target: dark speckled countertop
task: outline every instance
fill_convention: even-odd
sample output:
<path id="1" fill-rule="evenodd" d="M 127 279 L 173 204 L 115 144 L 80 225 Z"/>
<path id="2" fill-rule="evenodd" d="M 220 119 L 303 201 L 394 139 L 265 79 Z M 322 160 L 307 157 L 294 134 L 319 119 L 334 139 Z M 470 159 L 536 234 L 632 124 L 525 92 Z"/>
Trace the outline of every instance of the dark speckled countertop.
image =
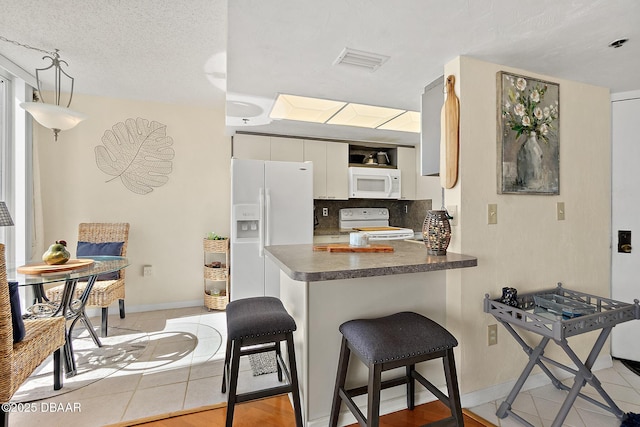
<path id="1" fill-rule="evenodd" d="M 423 243 L 397 240 L 383 242 L 394 247 L 394 252 L 388 253 L 331 253 L 323 251 L 313 251 L 313 245 L 282 245 L 265 247 L 265 253 L 293 280 L 308 282 L 401 274 L 425 272 L 478 266 L 476 257 L 448 252 L 446 256 L 435 256 L 427 254 L 427 250 Z"/>

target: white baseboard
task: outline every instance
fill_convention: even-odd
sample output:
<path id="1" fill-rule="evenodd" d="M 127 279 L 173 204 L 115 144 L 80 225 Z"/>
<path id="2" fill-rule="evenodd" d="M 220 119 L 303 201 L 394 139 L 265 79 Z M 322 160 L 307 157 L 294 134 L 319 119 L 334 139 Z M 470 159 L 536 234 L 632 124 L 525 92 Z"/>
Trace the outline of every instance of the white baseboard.
<path id="1" fill-rule="evenodd" d="M 204 303 L 202 299 L 187 301 L 175 302 L 158 304 L 140 305 L 127 305 L 125 300 L 125 313 L 131 313 L 142 312 L 171 309 L 193 307 L 204 306 Z M 101 309 L 96 307 L 86 308 L 86 312 L 89 317 L 101 317 Z M 118 304 L 112 304 L 109 308 L 109 315 L 114 315 L 119 314 L 119 308 Z"/>

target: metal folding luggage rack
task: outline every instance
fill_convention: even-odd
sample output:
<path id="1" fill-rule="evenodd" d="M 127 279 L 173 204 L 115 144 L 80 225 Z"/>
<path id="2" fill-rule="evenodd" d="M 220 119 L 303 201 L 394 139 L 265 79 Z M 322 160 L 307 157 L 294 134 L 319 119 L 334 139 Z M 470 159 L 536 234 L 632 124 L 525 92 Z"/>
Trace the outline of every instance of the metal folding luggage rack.
<path id="1" fill-rule="evenodd" d="M 635 299 L 633 304 L 618 301 L 581 292 L 565 289 L 560 282 L 556 288 L 518 295 L 518 307 L 511 306 L 490 298 L 489 294 L 485 294 L 484 303 L 484 311 L 494 316 L 507 330 L 529 356 L 529 361 L 506 399 L 495 414 L 502 419 L 509 415 L 528 427 L 534 427 L 510 409 L 530 373 L 536 365 L 548 376 L 555 387 L 569 392 L 553 422 L 551 427 L 560 427 L 563 423 L 578 396 L 614 414 L 617 418 L 624 420 L 626 415 L 603 389 L 600 382 L 591 370 L 613 327 L 620 323 L 640 318 L 640 307 L 639 300 Z M 556 295 L 581 305 L 587 305 L 593 308 L 593 313 L 568 317 L 545 310 L 536 305 L 534 298 L 549 294 Z M 601 331 L 584 363 L 568 345 L 566 338 L 599 329 Z M 543 355 L 546 346 L 551 339 L 562 348 L 578 369 L 571 368 Z M 575 375 L 573 387 L 568 387 L 552 374 L 545 362 Z M 513 326 L 541 335 L 542 339 L 535 348 L 530 347 L 516 331 Z M 580 392 L 587 383 L 593 387 L 607 404 L 600 402 Z"/>

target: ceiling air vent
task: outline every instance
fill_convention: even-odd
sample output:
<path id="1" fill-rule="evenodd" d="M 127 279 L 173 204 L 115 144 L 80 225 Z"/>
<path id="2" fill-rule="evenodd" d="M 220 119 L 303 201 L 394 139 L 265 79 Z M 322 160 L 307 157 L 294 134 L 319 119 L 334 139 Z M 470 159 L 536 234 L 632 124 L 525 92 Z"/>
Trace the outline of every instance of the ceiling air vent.
<path id="1" fill-rule="evenodd" d="M 347 65 L 355 66 L 366 69 L 372 72 L 375 71 L 389 59 L 389 56 L 373 53 L 361 51 L 345 47 L 333 64 L 334 65 L 342 64 Z"/>

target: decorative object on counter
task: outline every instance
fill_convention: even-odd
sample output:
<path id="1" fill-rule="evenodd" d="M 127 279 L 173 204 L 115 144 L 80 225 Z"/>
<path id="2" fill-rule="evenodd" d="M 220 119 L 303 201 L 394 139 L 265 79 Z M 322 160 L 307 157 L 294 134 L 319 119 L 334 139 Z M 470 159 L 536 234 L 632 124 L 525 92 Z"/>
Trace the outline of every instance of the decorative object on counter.
<path id="1" fill-rule="evenodd" d="M 114 177 L 105 182 L 113 181 L 119 177 L 125 187 L 134 193 L 144 195 L 152 192 L 154 187 L 159 187 L 167 183 L 169 179 L 168 175 L 172 172 L 172 163 L 175 153 L 172 147 L 173 139 L 165 134 L 167 126 L 161 123 L 140 118 L 135 119 L 131 118 L 114 124 L 111 129 L 106 130 L 102 138 L 102 144 L 95 147 L 95 158 L 98 168 L 103 172 Z"/>
<path id="2" fill-rule="evenodd" d="M 369 236 L 367 233 L 359 232 L 353 232 L 351 233 L 350 234 L 350 245 L 356 247 L 365 247 L 369 246 Z"/>
<path id="3" fill-rule="evenodd" d="M 441 186 L 447 189 L 453 188 L 457 184 L 458 172 L 459 132 L 459 101 L 455 93 L 455 75 L 449 75 L 446 80 L 446 99 L 441 112 L 441 161 L 441 169 L 440 174 Z"/>
<path id="4" fill-rule="evenodd" d="M 43 254 L 42 259 L 46 264 L 51 265 L 59 265 L 64 264 L 68 262 L 70 258 L 70 254 L 66 247 L 67 243 L 63 240 L 59 240 L 52 244 L 47 251 Z"/>
<path id="5" fill-rule="evenodd" d="M 446 210 L 429 210 L 423 224 L 422 230 L 423 238 L 429 254 L 432 255 L 445 255 L 451 238 L 451 228 Z"/>
<path id="6" fill-rule="evenodd" d="M 518 307 L 517 293 L 517 289 L 512 287 L 503 287 L 502 290 L 502 295 L 500 299 L 501 303 L 515 307 Z"/>
<path id="7" fill-rule="evenodd" d="M 497 164 L 498 176 L 498 193 L 559 195 L 559 84 L 503 72 L 497 72 L 498 98 L 498 148 L 499 156 Z"/>

